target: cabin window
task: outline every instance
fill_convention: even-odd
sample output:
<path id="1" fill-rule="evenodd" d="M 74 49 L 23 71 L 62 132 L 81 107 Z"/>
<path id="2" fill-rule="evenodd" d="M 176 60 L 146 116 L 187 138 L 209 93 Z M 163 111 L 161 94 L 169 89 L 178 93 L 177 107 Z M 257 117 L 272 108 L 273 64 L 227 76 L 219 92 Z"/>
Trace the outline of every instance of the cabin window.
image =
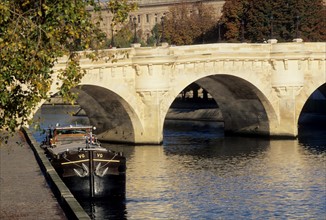
<path id="1" fill-rule="evenodd" d="M 57 129 L 56 134 L 60 135 L 63 134 L 86 134 L 86 130 L 75 130 L 65 129 L 67 130 L 61 129 L 63 130 L 58 130 Z"/>

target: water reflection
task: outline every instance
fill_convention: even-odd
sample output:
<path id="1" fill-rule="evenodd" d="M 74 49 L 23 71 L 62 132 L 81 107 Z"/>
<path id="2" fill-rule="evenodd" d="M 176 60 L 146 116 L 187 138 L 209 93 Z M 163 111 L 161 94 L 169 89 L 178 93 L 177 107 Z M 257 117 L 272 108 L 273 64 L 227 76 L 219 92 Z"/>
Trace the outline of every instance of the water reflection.
<path id="1" fill-rule="evenodd" d="M 128 216 L 132 219 L 144 219 L 148 218 L 165 219 L 198 219 L 232 219 L 240 217 L 247 218 L 300 218 L 318 218 L 324 213 L 325 203 L 325 174 L 324 167 L 326 154 L 316 157 L 300 145 L 295 140 L 285 141 L 271 141 L 263 139 L 243 138 L 211 138 L 212 132 L 194 130 L 194 134 L 188 130 L 188 138 L 192 140 L 187 142 L 187 133 L 183 133 L 169 136 L 169 130 L 165 135 L 164 146 L 136 147 L 134 153 L 128 158 L 130 170 L 128 170 L 129 179 L 127 183 L 127 204 Z M 193 142 L 194 136 L 199 137 Z M 210 138 L 209 142 L 205 141 Z"/>
<path id="2" fill-rule="evenodd" d="M 284 140 L 280 141 L 272 141 L 270 149 L 262 162 L 262 168 L 260 168 L 260 175 L 264 176 L 264 180 L 259 186 L 265 186 L 263 195 L 269 205 L 276 207 L 275 212 L 282 216 L 286 216 L 289 218 L 298 218 L 299 216 L 305 219 L 313 217 L 320 220 L 324 214 L 321 212 L 325 207 L 326 196 L 325 193 L 325 172 L 324 174 L 325 157 L 320 157 L 313 154 L 298 144 L 297 141 L 289 140 Z"/>
<path id="3" fill-rule="evenodd" d="M 108 198 L 104 200 L 79 200 L 79 201 L 81 205 L 89 215 L 92 219 L 108 219 L 112 220 L 115 219 L 120 220 L 127 219 L 126 205 L 126 201 L 125 198 L 117 198 L 111 197 L 113 198 Z"/>
<path id="4" fill-rule="evenodd" d="M 320 126 L 300 126 L 299 129 L 299 134 L 298 139 L 300 144 L 306 148 L 314 153 L 321 153 L 325 151 L 326 149 L 326 128 L 325 124 Z"/>
<path id="5" fill-rule="evenodd" d="M 172 121 L 165 126 L 163 146 L 141 146 L 105 145 L 110 148 L 117 151 L 123 151 L 127 159 L 127 169 L 126 198 L 122 200 L 111 199 L 104 201 L 83 201 L 82 205 L 94 219 L 237 219 L 324 219 L 326 207 L 326 187 L 325 157 L 326 135 L 321 128 L 315 137 L 315 131 L 299 136 L 299 140 L 269 140 L 257 138 L 247 138 L 225 137 L 219 123 Z"/>

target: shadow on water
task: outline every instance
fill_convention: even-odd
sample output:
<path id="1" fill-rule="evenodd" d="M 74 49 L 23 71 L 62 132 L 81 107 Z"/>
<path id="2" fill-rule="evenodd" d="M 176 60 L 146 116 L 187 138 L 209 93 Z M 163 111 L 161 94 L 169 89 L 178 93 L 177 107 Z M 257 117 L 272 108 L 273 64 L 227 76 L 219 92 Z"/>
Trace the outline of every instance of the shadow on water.
<path id="1" fill-rule="evenodd" d="M 312 152 L 319 153 L 325 152 L 326 150 L 326 125 L 318 125 L 320 126 L 314 125 L 307 125 L 305 126 L 300 126 L 299 129 L 299 134 L 298 136 L 299 144 L 308 150 Z"/>
<path id="2" fill-rule="evenodd" d="M 92 219 L 238 219 L 320 219 L 325 213 L 325 161 L 326 131 L 325 126 L 319 127 L 299 127 L 299 140 L 272 140 L 260 138 L 230 137 L 225 137 L 223 124 L 217 122 L 195 121 L 166 120 L 164 127 L 164 139 L 163 146 L 130 146 L 103 144 L 113 150 L 123 152 L 127 159 L 127 181 L 125 198 L 108 198 L 104 200 L 78 200 Z M 59 121 L 75 122 L 45 107 L 41 113 L 45 114 L 46 121 L 45 125 Z"/>
<path id="3" fill-rule="evenodd" d="M 115 197 L 111 197 L 109 198 L 97 200 L 85 199 L 78 199 L 79 202 L 92 219 L 105 219 L 116 220 L 114 219 L 120 220 L 127 219 L 126 203 L 126 199 L 125 198 Z"/>
<path id="4" fill-rule="evenodd" d="M 241 157 L 254 156 L 266 150 L 270 144 L 270 140 L 264 138 L 224 137 L 224 127 L 223 123 L 213 122 L 178 121 L 169 121 L 165 123 L 164 132 L 164 147 L 166 154 L 191 155 L 209 158 L 220 158 Z"/>

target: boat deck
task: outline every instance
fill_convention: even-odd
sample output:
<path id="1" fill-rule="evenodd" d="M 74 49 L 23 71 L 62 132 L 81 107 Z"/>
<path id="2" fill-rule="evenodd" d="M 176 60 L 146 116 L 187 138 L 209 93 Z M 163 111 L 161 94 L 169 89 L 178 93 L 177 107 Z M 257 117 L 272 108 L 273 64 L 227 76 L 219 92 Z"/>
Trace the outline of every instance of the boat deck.
<path id="1" fill-rule="evenodd" d="M 82 148 L 85 149 L 86 149 L 86 145 L 85 140 L 78 140 L 80 141 L 73 140 L 75 141 L 70 140 L 67 140 L 57 143 L 56 147 L 52 148 L 48 148 L 48 150 L 51 154 L 56 155 L 58 155 L 63 152 L 68 151 L 77 151 Z M 87 148 L 87 149 L 95 151 L 107 151 L 107 149 L 99 146 L 94 147 L 94 146 L 89 147 L 91 148 Z"/>

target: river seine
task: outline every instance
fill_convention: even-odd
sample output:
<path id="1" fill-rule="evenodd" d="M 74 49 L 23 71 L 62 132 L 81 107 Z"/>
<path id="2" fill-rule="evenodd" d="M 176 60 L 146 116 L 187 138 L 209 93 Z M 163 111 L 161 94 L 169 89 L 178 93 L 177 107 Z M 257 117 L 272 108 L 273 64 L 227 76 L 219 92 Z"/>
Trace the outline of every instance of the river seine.
<path id="1" fill-rule="evenodd" d="M 125 199 L 102 201 L 79 201 L 92 219 L 219 219 L 326 219 L 326 125 L 313 129 L 300 130 L 300 140 L 272 140 L 260 138 L 230 137 L 224 137 L 223 125 L 216 122 L 185 121 L 167 120 L 164 127 L 164 142 L 162 146 L 131 146 L 102 144 L 106 147 L 123 152 L 127 159 L 127 178 Z M 79 117 L 71 117 L 65 113 L 71 111 L 71 107 L 44 107 L 37 116 L 41 118 L 41 128 L 56 123 L 67 124 L 84 123 L 86 119 Z M 38 132 L 34 134 L 38 141 L 43 140 Z"/>

